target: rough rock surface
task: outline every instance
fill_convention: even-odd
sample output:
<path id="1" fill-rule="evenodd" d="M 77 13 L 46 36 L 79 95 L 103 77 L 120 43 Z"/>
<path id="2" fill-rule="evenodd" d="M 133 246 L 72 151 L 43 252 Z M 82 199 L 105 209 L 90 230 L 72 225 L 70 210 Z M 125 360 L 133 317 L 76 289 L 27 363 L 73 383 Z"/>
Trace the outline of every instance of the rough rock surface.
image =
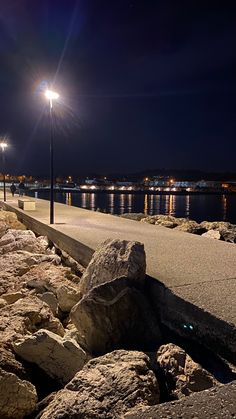
<path id="1" fill-rule="evenodd" d="M 80 286 L 82 293 L 87 293 L 94 287 L 100 284 L 111 281 L 117 277 L 126 276 L 138 282 L 142 282 L 145 278 L 146 264 L 146 258 L 143 244 L 138 242 L 115 239 L 105 241 L 95 252 L 86 270 L 81 279 Z"/>
<path id="2" fill-rule="evenodd" d="M 85 295 L 81 301 L 72 308 L 70 316 L 72 321 L 78 330 L 82 340 L 78 342 L 90 353 L 102 354 L 112 350 L 121 348 L 138 349 L 142 350 L 160 344 L 160 332 L 157 320 L 142 290 L 137 289 L 134 282 L 129 278 L 121 277 L 92 289 L 89 294 Z"/>
<path id="3" fill-rule="evenodd" d="M 9 229 L 7 233 L 2 236 L 0 240 L 0 254 L 4 254 L 10 252 L 21 250 L 24 250 L 33 253 L 38 253 L 42 254 L 46 252 L 45 244 L 42 240 L 41 237 L 37 238 L 33 232 L 29 230 L 17 230 Z"/>
<path id="4" fill-rule="evenodd" d="M 0 369 L 0 410 L 1 418 L 18 419 L 23 419 L 27 415 L 33 412 L 36 406 L 37 400 L 37 396 L 35 388 L 30 382 L 23 380 L 19 379 L 15 374 Z"/>
<path id="5" fill-rule="evenodd" d="M 76 418 L 97 418 L 104 419 L 121 418 L 130 408 L 134 407 L 157 404 L 159 401 L 159 387 L 154 374 L 149 368 L 149 359 L 144 353 L 120 350 L 112 352 L 101 357 L 89 361 L 80 372 L 76 374 L 72 381 L 68 383 L 64 390 L 59 391 L 51 402 L 42 413 L 41 419 Z"/>
<path id="6" fill-rule="evenodd" d="M 27 287 L 34 289 L 41 294 L 47 291 L 53 292 L 58 300 L 58 304 L 61 310 L 65 312 L 69 312 L 74 305 L 81 299 L 82 295 L 80 291 L 79 284 L 79 278 L 71 272 L 71 269 L 66 267 L 60 266 L 56 266 L 50 263 L 43 263 L 37 266 L 36 266 L 26 273 L 22 278 L 26 283 Z"/>
<path id="7" fill-rule="evenodd" d="M 180 225 L 176 227 L 176 231 L 177 230 L 194 234 L 199 234 L 199 235 L 203 234 L 206 230 L 206 229 L 195 221 L 191 220 L 184 220 L 186 221 L 180 224 Z"/>
<path id="8" fill-rule="evenodd" d="M 3 221 L 0 221 L 0 238 L 8 231 L 9 227 L 9 225 Z"/>
<path id="9" fill-rule="evenodd" d="M 73 378 L 76 373 L 82 369 L 85 364 L 89 359 L 87 355 L 75 340 L 66 340 L 47 330 L 41 329 L 38 332 L 19 340 L 14 343 L 14 350 L 20 357 L 27 361 L 35 363 L 51 377 L 57 380 L 62 384 L 66 384 Z"/>
<path id="10" fill-rule="evenodd" d="M 18 221 L 17 216 L 14 212 L 7 211 L 3 210 L 0 210 L 0 222 L 4 222 L 10 227 L 8 228 L 15 229 L 26 230 L 26 229 L 25 225 Z"/>
<path id="11" fill-rule="evenodd" d="M 218 385 L 212 389 L 193 394 L 189 397 L 177 401 L 160 404 L 151 407 L 135 408 L 124 415 L 125 419 L 189 419 L 232 419 L 236 417 L 236 381 L 225 385 Z"/>
<path id="12" fill-rule="evenodd" d="M 146 218 L 146 215 L 143 213 L 123 213 L 125 214 L 121 214 L 120 217 L 136 221 L 141 221 L 141 219 Z"/>
<path id="13" fill-rule="evenodd" d="M 48 262 L 48 264 L 58 265 L 60 262 L 60 257 L 56 255 L 40 254 L 33 254 L 27 251 L 16 251 L 18 252 L 13 252 L 2 255 L 0 255 L 0 270 L 1 274 L 0 289 L 0 295 L 4 293 L 20 291 L 26 281 L 23 275 L 30 270 L 33 266 L 38 265 L 44 262 Z"/>
<path id="14" fill-rule="evenodd" d="M 217 230 L 208 230 L 208 231 L 202 234 L 202 237 L 213 239 L 219 240 L 221 239 L 221 235 L 219 231 Z"/>
<path id="15" fill-rule="evenodd" d="M 0 321 L 1 343 L 10 345 L 16 340 L 29 333 L 33 333 L 41 328 L 47 329 L 61 336 L 64 334 L 64 329 L 59 320 L 54 317 L 48 305 L 36 297 L 30 296 L 19 300 L 13 304 L 3 307 L 0 311 Z"/>
<path id="16" fill-rule="evenodd" d="M 179 398 L 189 395 L 193 392 L 201 391 L 209 388 L 217 384 L 215 378 L 198 364 L 194 362 L 190 356 L 181 348 L 171 343 L 170 344 L 162 345 L 159 349 L 157 353 L 157 361 L 161 368 L 164 369 L 165 373 L 172 376 L 175 387 L 173 394 Z"/>

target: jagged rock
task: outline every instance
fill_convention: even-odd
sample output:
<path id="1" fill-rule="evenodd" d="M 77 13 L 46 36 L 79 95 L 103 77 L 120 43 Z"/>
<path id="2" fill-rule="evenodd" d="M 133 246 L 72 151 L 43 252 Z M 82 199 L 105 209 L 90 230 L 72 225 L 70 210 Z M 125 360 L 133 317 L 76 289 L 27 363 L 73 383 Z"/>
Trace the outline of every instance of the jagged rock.
<path id="1" fill-rule="evenodd" d="M 26 229 L 25 225 L 18 221 L 17 216 L 14 212 L 2 210 L 0 212 L 0 220 L 1 222 L 5 222 L 9 227 L 9 228 L 13 229 L 26 230 Z"/>
<path id="2" fill-rule="evenodd" d="M 172 377 L 175 387 L 172 393 L 178 398 L 190 395 L 192 392 L 196 392 L 204 390 L 212 387 L 217 384 L 217 380 L 208 372 L 204 369 L 198 364 L 194 362 L 190 356 L 181 348 L 171 343 L 170 344 L 162 345 L 159 349 L 157 353 L 157 361 L 160 366 L 165 372 L 167 374 Z"/>
<path id="3" fill-rule="evenodd" d="M 28 379 L 27 374 L 25 369 L 21 363 L 17 360 L 16 361 L 15 355 L 10 348 L 1 344 L 0 345 L 0 367 L 5 371 L 10 372 L 16 374 L 19 378 L 24 379 Z"/>
<path id="4" fill-rule="evenodd" d="M 125 276 L 137 281 L 137 283 L 143 282 L 145 277 L 146 263 L 146 258 L 144 249 L 144 245 L 138 242 L 115 239 L 111 240 L 109 239 L 104 242 L 95 252 L 86 270 L 81 279 L 80 288 L 82 293 L 86 293 L 94 287 L 100 284 L 111 281 L 116 278 L 121 276 Z"/>
<path id="5" fill-rule="evenodd" d="M 159 215 L 156 215 L 152 216 L 148 216 L 144 218 L 143 218 L 139 221 L 151 224 L 155 224 L 159 219 Z"/>
<path id="6" fill-rule="evenodd" d="M 50 264 L 47 263 L 36 266 L 26 273 L 22 278 L 26 283 L 28 288 L 32 288 L 41 294 L 47 291 L 53 292 L 58 300 L 58 304 L 61 310 L 65 312 L 69 312 L 74 305 L 81 299 L 82 295 L 80 291 L 79 283 L 80 279 L 72 273 L 70 268 L 65 267 L 61 266 L 57 266 Z"/>
<path id="7" fill-rule="evenodd" d="M 35 363 L 48 374 L 51 378 L 58 380 L 61 384 L 65 384 L 69 382 L 79 370 L 81 370 L 89 358 L 85 352 L 75 340 L 69 340 L 63 339 L 57 335 L 47 330 L 41 329 L 32 335 L 19 340 L 14 343 L 14 350 L 19 356 L 27 361 Z"/>
<path id="8" fill-rule="evenodd" d="M 178 225 L 175 222 L 166 220 L 164 221 L 156 221 L 155 224 L 158 225 L 168 228 L 174 228 Z"/>
<path id="9" fill-rule="evenodd" d="M 160 344 L 160 332 L 157 320 L 144 294 L 142 289 L 137 289 L 135 281 L 129 278 L 122 277 L 93 288 L 89 293 L 85 295 L 81 301 L 73 307 L 70 314 L 71 320 L 75 325 L 79 333 L 79 342 L 89 353 L 102 354 L 117 348 L 144 349 Z"/>
<path id="10" fill-rule="evenodd" d="M 36 406 L 37 400 L 37 395 L 35 387 L 29 382 L 24 380 L 19 379 L 15 374 L 0 369 L 0 406 L 1 418 L 18 419 L 23 419 L 27 415 L 33 412 Z"/>
<path id="11" fill-rule="evenodd" d="M 229 229 L 221 228 L 219 230 L 221 237 L 223 240 L 231 243 L 235 243 L 236 241 L 236 227 L 232 225 Z"/>
<path id="12" fill-rule="evenodd" d="M 143 213 L 123 213 L 125 214 L 121 214 L 120 217 L 136 221 L 140 221 L 144 218 L 146 218 L 146 215 Z"/>
<path id="13" fill-rule="evenodd" d="M 229 229 L 231 225 L 229 222 L 219 221 L 210 222 L 208 221 L 202 221 L 200 225 L 206 230 L 216 230 L 225 229 Z"/>
<path id="14" fill-rule="evenodd" d="M 58 316 L 58 302 L 56 296 L 51 292 L 45 292 L 42 294 L 38 294 L 37 296 L 49 306 L 54 316 Z"/>
<path id="15" fill-rule="evenodd" d="M 219 239 L 221 239 L 221 235 L 219 231 L 217 230 L 209 230 L 203 234 L 202 233 L 202 237 L 213 239 L 221 240 Z"/>
<path id="16" fill-rule="evenodd" d="M 50 248 L 49 250 L 50 243 L 47 237 L 48 236 L 38 236 L 37 238 L 37 242 L 40 243 L 40 244 L 44 250 L 44 252 L 47 252 L 48 254 L 48 250 L 50 254 Z"/>
<path id="17" fill-rule="evenodd" d="M 186 219 L 184 218 L 177 218 L 173 216 L 169 215 L 158 214 L 158 215 L 149 216 L 143 219 L 141 219 L 141 222 L 146 222 L 146 223 L 159 225 L 166 226 L 170 228 L 173 228 L 177 226 L 183 224 L 181 223 L 186 222 Z"/>
<path id="18" fill-rule="evenodd" d="M 8 231 L 9 227 L 10 226 L 3 221 L 0 221 L 0 238 Z"/>
<path id="19" fill-rule="evenodd" d="M 11 252 L 22 250 L 38 254 L 36 253 L 42 254 L 46 252 L 45 246 L 40 239 L 39 241 L 33 232 L 29 230 L 17 230 L 9 229 L 6 234 L 1 237 L 0 242 L 0 254 L 5 254 Z"/>
<path id="20" fill-rule="evenodd" d="M 176 231 L 177 230 L 194 234 L 199 234 L 199 235 L 203 234 L 206 230 L 202 225 L 197 223 L 196 221 L 190 220 L 184 220 L 186 221 L 180 224 L 180 225 L 176 227 Z"/>
<path id="21" fill-rule="evenodd" d="M 24 294 L 20 291 L 17 292 L 9 293 L 2 294 L 2 298 L 6 301 L 7 304 L 12 304 L 14 303 L 21 298 L 24 298 Z"/>
<path id="22" fill-rule="evenodd" d="M 7 305 L 7 303 L 5 299 L 1 298 L 0 299 L 0 309 L 3 307 Z"/>
<path id="23" fill-rule="evenodd" d="M 60 262 L 60 257 L 57 255 L 35 254 L 25 251 L 18 251 L 2 255 L 0 255 L 0 270 L 1 274 L 0 289 L 0 295 L 4 293 L 20 291 L 26 281 L 24 278 L 24 274 L 31 269 L 33 266 L 41 264 L 44 262 L 48 262 L 48 264 L 58 265 Z"/>
<path id="24" fill-rule="evenodd" d="M 156 405 L 159 401 L 159 387 L 154 374 L 149 367 L 149 358 L 142 352 L 120 350 L 112 352 L 101 357 L 89 361 L 80 372 L 75 375 L 71 382 L 67 384 L 65 388 L 57 393 L 52 401 L 42 413 L 41 419 L 76 418 L 96 418 L 105 419 L 120 418 L 133 407 Z"/>
<path id="25" fill-rule="evenodd" d="M 0 320 L 1 342 L 6 344 L 10 344 L 16 340 L 29 333 L 33 333 L 39 329 L 44 328 L 49 330 L 61 336 L 64 334 L 64 329 L 59 320 L 54 317 L 48 305 L 36 297 L 30 296 L 31 297 L 26 297 L 17 301 L 13 304 L 3 307 L 0 312 Z"/>
<path id="26" fill-rule="evenodd" d="M 61 258 L 62 262 L 74 272 L 77 276 L 81 277 L 83 274 L 85 270 L 85 268 L 68 254 L 64 251 L 60 249 L 56 249 L 58 253 Z"/>

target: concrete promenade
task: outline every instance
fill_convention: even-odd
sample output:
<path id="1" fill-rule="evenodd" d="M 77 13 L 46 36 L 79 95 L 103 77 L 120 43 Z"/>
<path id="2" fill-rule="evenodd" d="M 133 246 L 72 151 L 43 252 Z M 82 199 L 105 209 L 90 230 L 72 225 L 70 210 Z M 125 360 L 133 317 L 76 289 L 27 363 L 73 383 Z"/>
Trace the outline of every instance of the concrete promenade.
<path id="1" fill-rule="evenodd" d="M 220 327 L 225 333 L 224 340 L 229 332 L 233 347 L 235 343 L 236 309 L 236 244 L 232 244 L 173 230 L 167 228 L 129 220 L 114 216 L 57 203 L 55 203 L 55 224 L 48 229 L 53 232 L 55 238 L 55 232 L 60 232 L 80 243 L 82 248 L 94 250 L 102 242 L 108 238 L 117 238 L 129 240 L 137 240 L 144 243 L 147 259 L 147 274 L 159 281 L 179 299 L 177 311 L 186 311 L 187 320 L 201 323 L 199 313 L 195 313 L 195 307 L 212 316 L 213 322 L 211 326 L 217 329 L 219 323 L 215 323 L 215 318 L 223 322 Z M 13 199 L 8 197 L 8 209 L 13 209 L 24 218 L 42 223 L 46 227 L 49 223 L 49 201 L 36 199 L 36 211 L 24 211 L 17 208 L 18 196 Z M 199 326 L 202 334 L 207 332 Z M 181 302 L 188 302 L 186 307 Z M 228 332 L 225 326 L 229 326 Z"/>

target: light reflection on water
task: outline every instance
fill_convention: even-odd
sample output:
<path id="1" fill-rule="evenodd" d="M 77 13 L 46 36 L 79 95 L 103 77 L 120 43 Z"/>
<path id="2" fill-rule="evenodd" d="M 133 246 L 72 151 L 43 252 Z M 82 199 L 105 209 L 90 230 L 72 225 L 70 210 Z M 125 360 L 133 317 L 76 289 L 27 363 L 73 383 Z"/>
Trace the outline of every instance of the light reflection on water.
<path id="1" fill-rule="evenodd" d="M 105 212 L 113 214 L 121 214 L 129 212 L 144 213 L 145 215 L 166 214 L 178 217 L 187 217 L 197 221 L 208 220 L 225 220 L 236 224 L 236 195 L 174 195 L 170 194 L 162 195 L 153 194 L 111 193 L 77 193 L 69 192 L 63 193 L 55 192 L 55 201 L 92 210 L 100 209 Z M 36 195 L 40 198 L 49 199 L 49 192 L 42 192 L 38 191 Z"/>

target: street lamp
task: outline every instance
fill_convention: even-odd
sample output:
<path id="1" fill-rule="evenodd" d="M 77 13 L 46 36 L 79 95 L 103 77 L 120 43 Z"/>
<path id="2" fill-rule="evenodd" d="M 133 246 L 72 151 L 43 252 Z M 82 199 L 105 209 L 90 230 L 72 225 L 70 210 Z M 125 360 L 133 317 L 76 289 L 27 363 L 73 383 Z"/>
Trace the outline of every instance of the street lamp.
<path id="1" fill-rule="evenodd" d="M 46 98 L 49 102 L 49 106 L 50 126 L 50 224 L 54 224 L 54 151 L 53 146 L 54 142 L 53 121 L 53 101 L 58 99 L 59 98 L 59 94 L 51 90 L 46 90 L 45 92 L 45 96 Z"/>
<path id="2" fill-rule="evenodd" d="M 2 152 L 2 166 L 3 178 L 3 182 L 4 198 L 4 202 L 6 202 L 6 191 L 5 174 L 5 150 L 8 146 L 8 144 L 6 142 L 2 141 L 1 143 L 0 141 L 0 145 Z"/>

